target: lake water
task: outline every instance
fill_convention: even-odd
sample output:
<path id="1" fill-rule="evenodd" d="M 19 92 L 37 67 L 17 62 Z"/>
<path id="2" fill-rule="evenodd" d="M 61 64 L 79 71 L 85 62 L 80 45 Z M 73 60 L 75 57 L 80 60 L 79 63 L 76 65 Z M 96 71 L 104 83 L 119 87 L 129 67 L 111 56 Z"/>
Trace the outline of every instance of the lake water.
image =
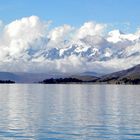
<path id="1" fill-rule="evenodd" d="M 14 85 L 0 85 L 0 140 L 140 140 L 140 86 L 116 85 L 79 85 L 81 84 L 73 85 L 50 85 L 32 84 L 28 85 L 24 84 L 16 84 Z"/>

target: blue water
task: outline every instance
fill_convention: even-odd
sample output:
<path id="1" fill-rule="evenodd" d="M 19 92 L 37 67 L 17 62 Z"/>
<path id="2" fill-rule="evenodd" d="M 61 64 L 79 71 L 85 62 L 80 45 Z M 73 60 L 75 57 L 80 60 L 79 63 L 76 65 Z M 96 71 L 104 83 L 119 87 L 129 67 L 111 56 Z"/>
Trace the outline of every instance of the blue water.
<path id="1" fill-rule="evenodd" d="M 35 84 L 31 85 L 22 84 L 24 85 L 16 84 L 14 85 L 0 85 L 0 140 L 140 140 L 140 86 L 109 85 L 47 85 Z"/>

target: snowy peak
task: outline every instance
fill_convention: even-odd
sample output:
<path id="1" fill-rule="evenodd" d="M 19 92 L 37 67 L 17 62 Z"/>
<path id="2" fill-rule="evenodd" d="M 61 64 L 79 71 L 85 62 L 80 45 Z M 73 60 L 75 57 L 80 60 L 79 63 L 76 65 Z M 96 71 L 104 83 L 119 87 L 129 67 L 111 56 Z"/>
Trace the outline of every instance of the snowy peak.
<path id="1" fill-rule="evenodd" d="M 126 35 L 122 33 L 122 32 L 118 30 L 115 30 L 110 32 L 109 31 L 108 38 L 105 38 L 101 36 L 89 35 L 88 35 L 82 39 L 76 40 L 64 40 L 64 42 L 61 42 L 62 47 L 52 47 L 48 49 L 44 47 L 42 51 L 36 53 L 32 56 L 34 59 L 35 60 L 55 60 L 64 59 L 70 57 L 70 56 L 81 57 L 89 61 L 93 61 L 91 62 L 98 61 L 107 61 L 113 59 L 127 58 L 133 55 L 134 56 L 139 55 L 140 51 L 140 50 L 138 46 L 140 45 L 134 46 L 135 42 L 131 36 L 135 37 L 134 40 L 137 38 L 133 35 L 129 34 Z M 131 40 L 129 39 L 130 37 L 131 39 Z"/>

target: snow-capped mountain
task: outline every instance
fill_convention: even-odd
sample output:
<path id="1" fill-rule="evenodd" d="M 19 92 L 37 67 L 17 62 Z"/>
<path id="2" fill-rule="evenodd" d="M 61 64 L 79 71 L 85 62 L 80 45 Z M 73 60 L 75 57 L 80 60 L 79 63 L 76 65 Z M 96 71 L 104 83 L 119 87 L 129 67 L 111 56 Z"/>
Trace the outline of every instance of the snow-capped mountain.
<path id="1" fill-rule="evenodd" d="M 140 51 L 140 49 L 139 45 L 140 41 L 138 37 L 130 34 L 131 35 L 124 35 L 121 31 L 117 30 L 110 32 L 106 38 L 99 36 L 89 36 L 89 35 L 84 38 L 74 41 L 64 41 L 62 44 L 64 45 L 61 47 L 55 47 L 55 46 L 48 49 L 48 48 L 39 52 L 34 52 L 34 55 L 32 55 L 32 59 L 40 57 L 42 57 L 49 60 L 63 59 L 71 56 L 82 57 L 88 60 L 89 61 L 105 61 L 110 60 L 116 58 L 126 58 L 139 55 Z M 30 49 L 29 52 L 31 51 Z"/>
<path id="2" fill-rule="evenodd" d="M 4 26 L 0 38 L 0 67 L 1 71 L 15 72 L 33 72 L 48 73 L 52 72 L 69 73 L 82 73 L 87 71 L 90 72 L 108 73 L 125 69 L 131 67 L 140 63 L 140 31 L 138 30 L 134 33 L 123 33 L 121 30 L 105 31 L 106 25 L 92 22 L 88 22 L 84 23 L 81 27 L 75 28 L 69 25 L 65 25 L 54 28 L 50 30 L 48 27 L 48 23 L 41 21 L 37 16 L 31 16 L 14 21 L 9 24 Z"/>
<path id="3" fill-rule="evenodd" d="M 114 31 L 107 33 L 109 34 L 105 37 L 101 36 L 94 36 L 88 35 L 83 38 L 76 40 L 69 40 L 61 41 L 61 43 L 56 45 L 58 47 L 54 46 L 49 48 L 47 45 L 49 44 L 50 39 L 46 39 L 48 40 L 42 38 L 38 40 L 36 40 L 36 43 L 32 44 L 31 45 L 26 51 L 26 53 L 20 56 L 25 62 L 31 60 L 29 61 L 38 62 L 42 62 L 46 61 L 53 62 L 58 61 L 62 62 L 67 59 L 73 57 L 77 58 L 78 60 L 83 59 L 85 64 L 86 63 L 90 63 L 94 64 L 95 70 L 95 72 L 99 72 L 96 69 L 96 63 L 101 65 L 101 68 L 103 63 L 103 70 L 102 72 L 100 69 L 101 73 L 107 73 L 103 71 L 106 67 L 112 67 L 109 65 L 115 65 L 115 62 L 119 64 L 119 61 L 123 63 L 123 61 L 126 63 L 130 62 L 129 60 L 133 61 L 135 58 L 140 61 L 140 42 L 139 37 L 138 37 L 131 35 L 125 35 L 119 31 L 117 30 L 118 31 Z M 8 57 L 9 60 L 14 58 L 16 62 L 19 58 L 19 56 L 14 56 L 12 55 Z M 38 46 L 42 49 L 38 50 L 37 48 L 40 41 L 42 42 L 42 46 Z M 93 69 L 92 68 L 90 69 L 86 69 L 82 71 L 94 71 L 94 67 Z M 126 68 L 128 68 L 131 66 L 133 66 L 131 62 Z M 140 63 L 137 61 L 135 61 L 134 65 Z M 117 70 L 115 71 L 124 69 L 125 67 L 120 69 L 115 69 Z M 119 66 L 114 66 L 117 67 Z"/>

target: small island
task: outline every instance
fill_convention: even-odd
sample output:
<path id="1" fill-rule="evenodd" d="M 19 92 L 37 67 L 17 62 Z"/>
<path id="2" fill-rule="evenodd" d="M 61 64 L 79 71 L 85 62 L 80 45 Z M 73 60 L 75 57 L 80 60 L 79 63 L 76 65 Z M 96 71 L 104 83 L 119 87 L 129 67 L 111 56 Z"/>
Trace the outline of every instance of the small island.
<path id="1" fill-rule="evenodd" d="M 59 84 L 64 83 L 62 84 L 71 83 L 81 83 L 84 81 L 74 78 L 61 78 L 57 79 L 51 78 L 50 79 L 46 79 L 41 82 L 38 83 L 47 84 Z"/>
<path id="2" fill-rule="evenodd" d="M 6 80 L 0 80 L 0 84 L 14 84 L 15 82 L 16 81 Z"/>

